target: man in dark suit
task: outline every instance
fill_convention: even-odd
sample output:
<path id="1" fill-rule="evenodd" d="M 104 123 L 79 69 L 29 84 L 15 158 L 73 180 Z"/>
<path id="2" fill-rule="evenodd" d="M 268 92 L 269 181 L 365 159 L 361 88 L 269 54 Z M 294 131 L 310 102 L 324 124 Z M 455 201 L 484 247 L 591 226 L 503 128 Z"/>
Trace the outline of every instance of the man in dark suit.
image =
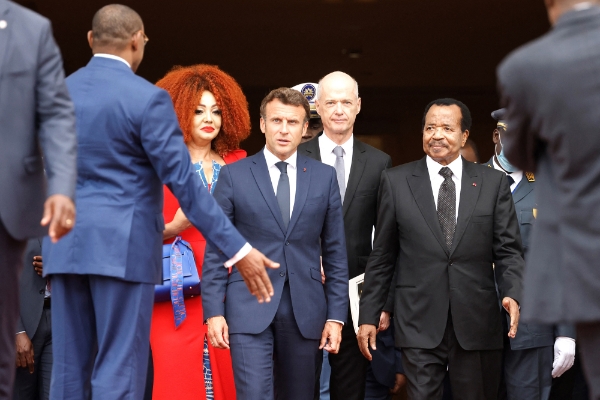
<path id="1" fill-rule="evenodd" d="M 270 284 L 264 268 L 265 264 L 275 266 L 240 235 L 202 184 L 199 176 L 194 172 L 169 94 L 134 74 L 142 60 L 147 39 L 141 17 L 129 7 L 113 4 L 102 8 L 95 14 L 88 37 L 94 56 L 88 65 L 67 78 L 67 85 L 75 105 L 79 151 L 76 195 L 78 219 L 72 232 L 57 244 L 43 243 L 44 273 L 50 274 L 52 283 L 53 337 L 54 361 L 50 393 L 52 398 L 71 399 L 97 398 L 142 398 L 148 363 L 149 333 L 155 284 L 162 281 L 162 233 L 164 229 L 162 187 L 163 182 L 176 196 L 187 217 L 219 252 L 226 265 L 236 265 L 251 287 L 251 292 L 263 300 L 269 300 Z"/>
<path id="2" fill-rule="evenodd" d="M 9 399 L 12 391 L 15 368 L 15 329 L 18 317 L 18 280 L 27 239 L 50 234 L 52 240 L 57 240 L 72 228 L 75 216 L 75 209 L 73 201 L 76 175 L 76 139 L 73 106 L 66 88 L 60 52 L 54 41 L 49 20 L 10 1 L 0 0 L 0 144 L 0 244 L 0 399 Z M 40 226 L 40 219 L 43 226 L 50 225 L 48 230 Z M 47 179 L 44 173 L 44 164 L 47 174 Z"/>
<path id="3" fill-rule="evenodd" d="M 42 238 L 29 240 L 25 253 L 25 267 L 21 274 L 20 281 L 20 315 L 17 326 L 16 340 L 17 354 L 17 366 L 13 400 L 49 400 L 49 394 L 53 355 L 52 350 L 51 305 L 51 295 L 48 280 L 42 277 L 43 271 L 43 266 L 41 254 L 41 246 Z"/>
<path id="4" fill-rule="evenodd" d="M 454 397 L 461 399 L 496 399 L 500 378 L 503 340 L 502 319 L 495 287 L 497 281 L 503 305 L 510 313 L 511 319 L 509 336 L 514 337 L 517 329 L 523 264 L 522 251 L 517 219 L 506 175 L 490 168 L 463 160 L 458 153 L 468 137 L 471 119 L 468 107 L 455 99 L 439 99 L 426 106 L 423 122 L 423 146 L 426 158 L 382 172 L 379 199 L 378 220 L 373 251 L 369 259 L 360 306 L 359 346 L 366 357 L 370 358 L 369 345 L 376 351 L 375 336 L 380 313 L 385 304 L 396 263 L 398 263 L 394 306 L 396 346 L 402 348 L 403 364 L 406 373 L 409 399 L 441 399 L 443 380 L 448 366 Z"/>
<path id="5" fill-rule="evenodd" d="M 358 140 L 353 136 L 355 119 L 361 108 L 361 100 L 358 93 L 358 83 L 347 74 L 338 71 L 329 74 L 319 81 L 316 103 L 316 109 L 321 117 L 324 129 L 323 133 L 313 140 L 299 146 L 299 153 L 332 166 L 336 169 L 343 204 L 344 228 L 347 247 L 349 278 L 353 278 L 363 273 L 372 247 L 372 234 L 376 221 L 377 194 L 379 186 L 381 172 L 392 165 L 390 156 Z M 338 354 L 329 356 L 331 371 L 330 391 L 332 400 L 364 399 L 366 376 L 368 363 L 361 354 L 359 350 L 349 308 L 348 309 L 348 322 L 342 330 L 342 345 Z M 390 310 L 386 308 L 381 317 L 383 326 L 389 326 Z"/>
<path id="6" fill-rule="evenodd" d="M 600 200 L 600 163 L 596 161 L 600 150 L 600 137 L 597 132 L 600 120 L 596 105 L 600 103 L 600 87 L 596 84 L 600 71 L 600 7 L 597 1 L 565 0 L 546 0 L 546 5 L 553 28 L 549 33 L 513 52 L 498 68 L 498 81 L 503 103 L 507 108 L 508 131 L 502 141 L 508 160 L 519 169 L 535 172 L 538 210 L 536 224 L 532 231 L 531 247 L 526 271 L 523 316 L 526 321 L 546 324 L 577 323 L 577 339 L 593 399 L 600 399 L 600 285 L 600 269 L 597 265 L 600 258 L 600 218 L 598 212 Z"/>
<path id="7" fill-rule="evenodd" d="M 558 378 L 573 366 L 575 354 L 575 327 L 571 325 L 549 325 L 521 322 L 516 338 L 505 337 L 504 354 L 504 384 L 501 390 L 501 398 L 529 400 L 547 400 L 553 388 L 553 378 L 557 378 L 555 385 L 559 385 Z M 492 117 L 498 121 L 497 126 L 493 133 L 494 155 L 486 165 L 506 174 L 510 185 L 520 230 L 525 258 L 528 254 L 530 233 L 536 217 L 535 179 L 532 173 L 522 171 L 511 165 L 504 155 L 502 140 L 506 132 L 505 109 L 500 109 L 492 113 Z"/>
<path id="8" fill-rule="evenodd" d="M 256 155 L 223 167 L 214 196 L 227 215 L 242 234 L 250 238 L 250 243 L 281 264 L 281 269 L 268 271 L 275 289 L 273 301 L 264 307 L 250 301 L 252 296 L 241 283 L 241 279 L 236 268 L 229 276 L 214 246 L 207 248 L 202 274 L 203 310 L 208 322 L 208 335 L 214 347 L 231 348 L 237 399 L 260 399 L 313 400 L 317 369 L 321 362 L 323 347 L 333 354 L 339 351 L 342 326 L 346 320 L 348 304 L 348 274 L 341 202 L 335 169 L 297 153 L 297 147 L 308 124 L 310 106 L 301 93 L 293 89 L 281 88 L 272 91 L 262 100 L 260 126 L 266 138 L 266 147 Z M 322 284 L 320 255 L 327 280 Z"/>

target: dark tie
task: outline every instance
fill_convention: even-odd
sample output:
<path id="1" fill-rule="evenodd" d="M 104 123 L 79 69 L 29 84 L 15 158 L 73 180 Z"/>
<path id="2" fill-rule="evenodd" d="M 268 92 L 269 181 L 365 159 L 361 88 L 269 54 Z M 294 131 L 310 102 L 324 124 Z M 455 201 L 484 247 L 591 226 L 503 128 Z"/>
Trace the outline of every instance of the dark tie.
<path id="1" fill-rule="evenodd" d="M 452 249 L 451 248 L 456 225 L 456 191 L 455 184 L 452 179 L 452 171 L 447 167 L 443 167 L 438 173 L 444 177 L 444 181 L 440 187 L 439 191 L 437 212 L 439 221 L 445 240 L 448 250 Z"/>
<path id="2" fill-rule="evenodd" d="M 509 183 L 509 186 L 513 185 L 515 182 L 515 181 L 511 175 L 509 174 L 506 175 Z"/>
<path id="3" fill-rule="evenodd" d="M 276 196 L 281 213 L 285 229 L 287 230 L 288 225 L 290 220 L 290 187 L 289 178 L 287 172 L 287 162 L 280 161 L 275 164 L 281 172 L 277 188 Z"/>
<path id="4" fill-rule="evenodd" d="M 338 182 L 340 193 L 342 203 L 343 203 L 346 189 L 345 184 L 345 167 L 344 160 L 343 156 L 344 152 L 343 148 L 340 146 L 336 146 L 333 150 L 334 155 L 335 153 L 336 159 L 334 165 L 334 169 L 336 170 L 336 174 Z"/>

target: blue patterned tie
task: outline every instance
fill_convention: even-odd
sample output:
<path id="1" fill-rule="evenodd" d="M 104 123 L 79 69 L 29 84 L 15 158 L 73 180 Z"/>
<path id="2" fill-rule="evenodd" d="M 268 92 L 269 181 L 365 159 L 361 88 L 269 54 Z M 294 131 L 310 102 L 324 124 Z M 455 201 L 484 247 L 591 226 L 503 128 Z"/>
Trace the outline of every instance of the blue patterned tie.
<path id="1" fill-rule="evenodd" d="M 186 318 L 186 311 L 184 302 L 183 287 L 183 278 L 182 255 L 178 243 L 180 239 L 178 236 L 171 246 L 170 264 L 171 288 L 171 299 L 174 315 L 176 330 Z"/>
<path id="2" fill-rule="evenodd" d="M 287 230 L 289 224 L 290 218 L 290 187 L 289 178 L 287 172 L 287 163 L 282 161 L 275 164 L 280 171 L 281 172 L 279 182 L 277 188 L 276 196 L 281 213 L 285 229 Z"/>

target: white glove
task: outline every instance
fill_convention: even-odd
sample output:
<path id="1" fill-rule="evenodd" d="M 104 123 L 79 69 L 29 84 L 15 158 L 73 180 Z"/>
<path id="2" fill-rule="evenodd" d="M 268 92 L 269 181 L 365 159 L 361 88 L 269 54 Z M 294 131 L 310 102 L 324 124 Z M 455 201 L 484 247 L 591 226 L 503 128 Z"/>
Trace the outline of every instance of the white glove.
<path id="1" fill-rule="evenodd" d="M 575 348 L 576 344 L 574 339 L 567 337 L 557 337 L 555 341 L 554 348 L 554 360 L 553 364 L 552 377 L 555 378 L 559 377 L 573 366 L 575 357 Z"/>

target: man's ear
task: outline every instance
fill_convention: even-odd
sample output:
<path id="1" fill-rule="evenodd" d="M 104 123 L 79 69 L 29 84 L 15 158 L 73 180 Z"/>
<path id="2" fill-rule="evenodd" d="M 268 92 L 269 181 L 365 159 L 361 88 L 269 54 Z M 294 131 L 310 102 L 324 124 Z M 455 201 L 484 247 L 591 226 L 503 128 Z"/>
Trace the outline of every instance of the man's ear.
<path id="1" fill-rule="evenodd" d="M 464 146 L 469 136 L 469 130 L 465 130 L 462 134 L 462 143 L 461 147 L 465 147 Z"/>
<path id="2" fill-rule="evenodd" d="M 93 34 L 91 29 L 89 32 L 88 30 L 87 37 L 88 43 L 91 49 L 93 49 Z"/>
<path id="3" fill-rule="evenodd" d="M 139 49 L 139 45 L 138 34 L 142 31 L 137 31 L 132 37 L 130 41 L 130 45 L 133 52 L 137 51 Z"/>
<path id="4" fill-rule="evenodd" d="M 495 129 L 493 132 L 493 142 L 494 144 L 498 144 L 499 142 L 499 137 L 500 133 L 498 129 Z"/>
<path id="5" fill-rule="evenodd" d="M 357 108 L 358 106 L 357 114 L 360 113 L 361 109 L 361 99 L 362 98 L 358 97 L 357 102 Z"/>

